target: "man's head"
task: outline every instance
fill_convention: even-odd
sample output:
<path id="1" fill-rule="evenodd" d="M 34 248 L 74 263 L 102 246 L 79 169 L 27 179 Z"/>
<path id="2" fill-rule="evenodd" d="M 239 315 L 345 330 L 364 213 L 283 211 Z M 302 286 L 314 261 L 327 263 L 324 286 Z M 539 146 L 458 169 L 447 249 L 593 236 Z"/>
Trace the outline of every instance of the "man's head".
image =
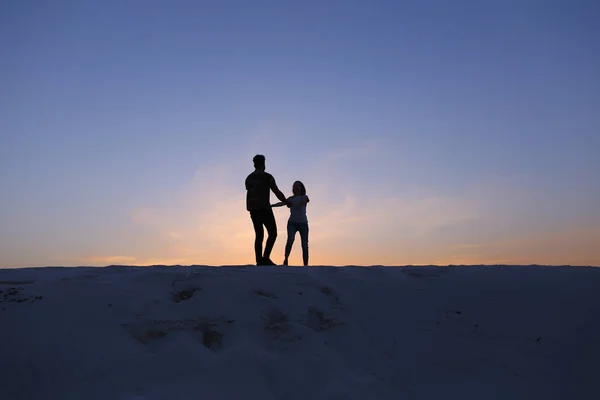
<path id="1" fill-rule="evenodd" d="M 254 156 L 253 161 L 255 169 L 260 170 L 265 170 L 265 156 L 260 154 L 258 154 Z"/>

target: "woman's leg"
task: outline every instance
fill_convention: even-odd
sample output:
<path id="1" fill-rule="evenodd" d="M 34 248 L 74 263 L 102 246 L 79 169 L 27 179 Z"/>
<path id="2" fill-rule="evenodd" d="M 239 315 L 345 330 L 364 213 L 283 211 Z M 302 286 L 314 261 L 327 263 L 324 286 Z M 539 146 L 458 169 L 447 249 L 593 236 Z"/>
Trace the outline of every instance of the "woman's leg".
<path id="1" fill-rule="evenodd" d="M 287 228 L 287 240 L 285 248 L 285 252 L 284 265 L 288 265 L 288 260 L 294 241 L 297 228 L 296 224 L 290 221 L 288 221 Z"/>
<path id="2" fill-rule="evenodd" d="M 299 224 L 299 229 L 301 240 L 302 249 L 304 266 L 308 266 L 309 258 L 308 244 L 308 240 L 309 230 L 308 223 L 303 223 L 305 224 Z"/>

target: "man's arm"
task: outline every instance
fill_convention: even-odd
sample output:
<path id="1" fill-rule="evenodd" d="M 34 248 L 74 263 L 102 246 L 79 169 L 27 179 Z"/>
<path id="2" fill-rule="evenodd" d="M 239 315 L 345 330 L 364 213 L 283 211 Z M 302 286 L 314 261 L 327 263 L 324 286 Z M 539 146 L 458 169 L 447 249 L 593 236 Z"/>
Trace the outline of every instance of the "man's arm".
<path id="1" fill-rule="evenodd" d="M 276 184 L 275 180 L 272 176 L 271 181 L 271 189 L 278 199 L 284 204 L 290 208 L 291 204 L 287 199 L 283 193 L 281 192 Z"/>

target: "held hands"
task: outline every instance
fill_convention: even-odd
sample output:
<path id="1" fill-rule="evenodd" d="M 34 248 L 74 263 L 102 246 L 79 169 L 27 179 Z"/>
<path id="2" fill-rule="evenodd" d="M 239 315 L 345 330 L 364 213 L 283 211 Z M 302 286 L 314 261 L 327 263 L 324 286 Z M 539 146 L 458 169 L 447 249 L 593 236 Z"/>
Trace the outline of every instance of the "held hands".
<path id="1" fill-rule="evenodd" d="M 272 207 L 280 207 L 284 205 L 285 205 L 289 208 L 293 206 L 293 205 L 290 201 L 286 199 L 287 200 L 283 201 L 269 205 Z"/>

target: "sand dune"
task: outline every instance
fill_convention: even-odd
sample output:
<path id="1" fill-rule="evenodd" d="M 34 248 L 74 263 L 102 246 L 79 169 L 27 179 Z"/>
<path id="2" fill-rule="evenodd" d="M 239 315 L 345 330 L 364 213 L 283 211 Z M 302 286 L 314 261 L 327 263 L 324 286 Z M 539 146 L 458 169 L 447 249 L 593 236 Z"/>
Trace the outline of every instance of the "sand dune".
<path id="1" fill-rule="evenodd" d="M 0 269 L 0 397 L 4 399 L 84 400 L 169 399 L 441 399 L 600 399 L 598 379 L 600 353 L 600 269 L 585 267 L 493 266 L 445 267 L 194 267 L 164 266 L 141 267 L 110 266 L 106 267 Z"/>

